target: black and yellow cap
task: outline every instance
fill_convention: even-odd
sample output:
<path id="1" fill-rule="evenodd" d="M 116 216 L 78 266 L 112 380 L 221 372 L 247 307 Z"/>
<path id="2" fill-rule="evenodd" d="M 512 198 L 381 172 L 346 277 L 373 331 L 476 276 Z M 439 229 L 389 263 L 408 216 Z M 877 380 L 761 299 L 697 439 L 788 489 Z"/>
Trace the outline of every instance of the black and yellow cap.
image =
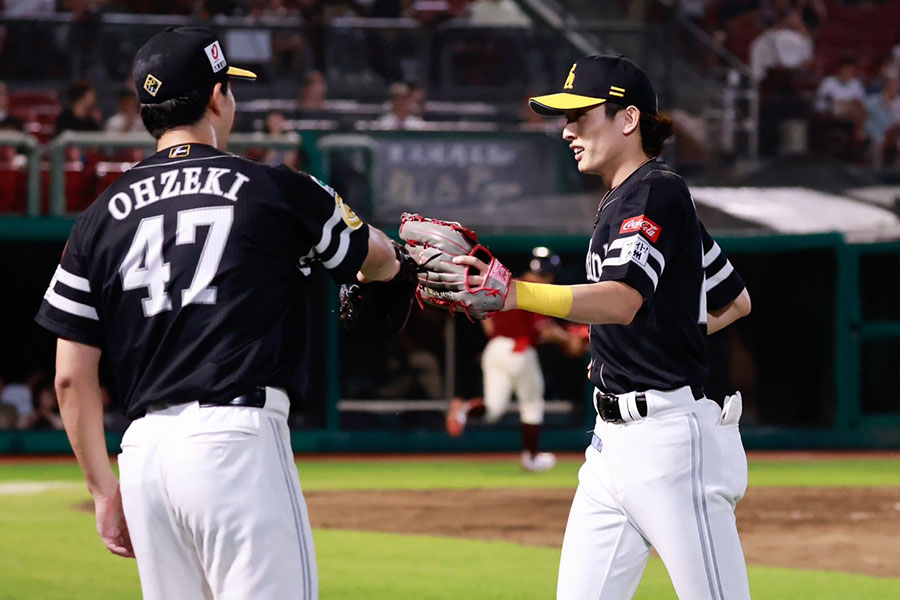
<path id="1" fill-rule="evenodd" d="M 134 68 L 135 84 L 140 102 L 144 104 L 160 103 L 179 96 L 190 90 L 221 81 L 227 77 L 254 80 L 258 77 L 253 72 L 228 65 L 221 43 L 210 29 L 199 27 L 170 27 L 150 38 L 139 50 L 135 57 Z"/>
<path id="2" fill-rule="evenodd" d="M 580 59 L 573 64 L 563 84 L 562 92 L 530 98 L 529 105 L 537 113 L 544 116 L 561 116 L 568 110 L 587 108 L 609 102 L 627 106 L 634 105 L 644 113 L 656 113 L 658 109 L 657 96 L 646 73 L 632 61 L 624 56 L 595 55 Z"/>

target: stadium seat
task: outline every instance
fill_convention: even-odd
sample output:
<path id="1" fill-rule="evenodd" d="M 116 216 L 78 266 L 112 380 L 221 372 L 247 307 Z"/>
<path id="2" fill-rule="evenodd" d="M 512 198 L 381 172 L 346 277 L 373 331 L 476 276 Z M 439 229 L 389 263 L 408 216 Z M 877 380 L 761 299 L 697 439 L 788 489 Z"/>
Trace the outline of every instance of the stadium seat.
<path id="1" fill-rule="evenodd" d="M 23 170 L 17 169 L 8 164 L 0 164 L 0 213 L 21 213 L 25 212 L 27 201 L 27 173 Z"/>

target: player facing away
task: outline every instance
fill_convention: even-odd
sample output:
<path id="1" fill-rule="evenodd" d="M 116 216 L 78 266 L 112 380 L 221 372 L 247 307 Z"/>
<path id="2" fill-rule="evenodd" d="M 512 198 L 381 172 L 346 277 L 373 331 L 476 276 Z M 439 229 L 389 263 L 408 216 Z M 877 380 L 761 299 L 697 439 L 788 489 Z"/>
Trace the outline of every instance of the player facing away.
<path id="1" fill-rule="evenodd" d="M 523 449 L 521 459 L 523 469 L 530 471 L 545 471 L 553 468 L 557 462 L 554 453 L 539 451 L 540 436 L 544 419 L 544 380 L 536 346 L 542 343 L 557 343 L 569 356 L 584 356 L 585 347 L 582 338 L 558 325 L 552 318 L 532 312 L 516 310 L 496 313 L 491 317 L 480 322 L 489 340 L 484 349 L 481 360 L 484 398 L 465 401 L 458 397 L 451 401 L 447 417 L 447 432 L 454 437 L 461 435 L 467 422 L 482 415 L 486 424 L 494 424 L 505 414 L 514 392 L 517 398 L 520 417 Z M 529 268 L 520 278 L 524 281 L 551 283 L 555 280 L 557 256 L 535 257 L 530 261 Z"/>
<path id="2" fill-rule="evenodd" d="M 303 394 L 307 376 L 311 265 L 317 261 L 339 281 L 353 280 L 360 271 L 369 280 L 390 281 L 400 270 L 399 255 L 385 234 L 364 224 L 329 186 L 288 168 L 264 166 L 224 152 L 236 112 L 230 78 L 255 79 L 254 73 L 229 66 L 220 43 L 211 30 L 171 27 L 147 41 L 136 55 L 134 69 L 143 122 L 158 142 L 157 152 L 125 173 L 78 218 L 35 320 L 58 336 L 56 383 L 65 428 L 94 500 L 98 531 L 110 552 L 136 558 L 144 599 L 251 598 L 255 599 L 318 598 L 317 570 L 310 526 L 291 449 L 287 419 L 290 400 Z M 110 362 L 115 393 L 132 422 L 123 437 L 118 482 L 110 466 L 104 435 L 98 367 L 102 352 Z"/>
<path id="3" fill-rule="evenodd" d="M 747 485 L 747 463 L 738 427 L 741 396 L 727 397 L 723 408 L 702 393 L 709 369 L 704 338 L 750 312 L 750 299 L 741 279 L 701 225 L 685 181 L 657 158 L 672 129 L 671 120 L 658 111 L 656 94 L 646 74 L 633 62 L 621 56 L 591 56 L 574 63 L 559 93 L 533 98 L 530 106 L 541 115 L 567 117 L 563 137 L 569 144 L 580 172 L 600 176 L 608 190 L 600 203 L 586 261 L 588 285 L 562 286 L 513 281 L 502 310 L 518 308 L 591 325 L 591 362 L 588 376 L 595 386 L 594 401 L 598 416 L 568 520 L 561 555 L 557 592 L 558 600 L 630 599 L 636 590 L 652 547 L 659 551 L 679 598 L 729 600 L 750 598 L 745 562 L 733 512 Z M 469 255 L 452 260 L 489 274 L 486 264 Z M 484 284 L 480 275 L 469 279 L 472 286 Z"/>

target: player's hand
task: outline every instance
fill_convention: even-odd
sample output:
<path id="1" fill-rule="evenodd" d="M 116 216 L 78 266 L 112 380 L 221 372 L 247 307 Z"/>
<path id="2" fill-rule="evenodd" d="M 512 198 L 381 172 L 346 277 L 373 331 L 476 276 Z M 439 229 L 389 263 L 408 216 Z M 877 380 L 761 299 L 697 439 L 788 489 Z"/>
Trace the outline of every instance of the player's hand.
<path id="1" fill-rule="evenodd" d="M 134 559 L 134 552 L 125 518 L 119 485 L 117 483 L 115 488 L 106 494 L 98 493 L 94 495 L 94 499 L 97 530 L 108 550 L 115 555 Z"/>

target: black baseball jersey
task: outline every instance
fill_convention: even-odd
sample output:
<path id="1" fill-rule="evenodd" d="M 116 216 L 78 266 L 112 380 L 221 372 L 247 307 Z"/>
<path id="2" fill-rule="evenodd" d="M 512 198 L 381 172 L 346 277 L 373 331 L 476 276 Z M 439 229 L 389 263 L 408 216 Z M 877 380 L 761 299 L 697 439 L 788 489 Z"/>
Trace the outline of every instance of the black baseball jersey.
<path id="1" fill-rule="evenodd" d="M 283 167 L 267 167 L 201 144 L 186 144 L 159 151 L 124 174 L 78 218 L 35 320 L 60 337 L 101 348 L 110 361 L 116 395 L 128 417 L 141 416 L 152 403 L 223 402 L 261 386 L 285 387 L 292 397 L 302 393 L 306 385 L 309 279 L 311 263 L 320 261 L 338 282 L 353 279 L 368 252 L 368 228 L 332 189 L 308 175 Z"/>
<path id="2" fill-rule="evenodd" d="M 699 221 L 689 190 L 681 177 L 660 161 L 650 160 L 639 168 L 608 195 L 600 209 L 586 259 L 587 279 L 592 282 L 621 281 L 642 294 L 644 303 L 630 325 L 595 325 L 591 326 L 592 381 L 599 389 L 614 393 L 649 390 L 670 390 L 685 386 L 701 389 L 707 379 L 706 336 L 707 311 L 726 307 L 743 289 L 743 282 Z"/>

